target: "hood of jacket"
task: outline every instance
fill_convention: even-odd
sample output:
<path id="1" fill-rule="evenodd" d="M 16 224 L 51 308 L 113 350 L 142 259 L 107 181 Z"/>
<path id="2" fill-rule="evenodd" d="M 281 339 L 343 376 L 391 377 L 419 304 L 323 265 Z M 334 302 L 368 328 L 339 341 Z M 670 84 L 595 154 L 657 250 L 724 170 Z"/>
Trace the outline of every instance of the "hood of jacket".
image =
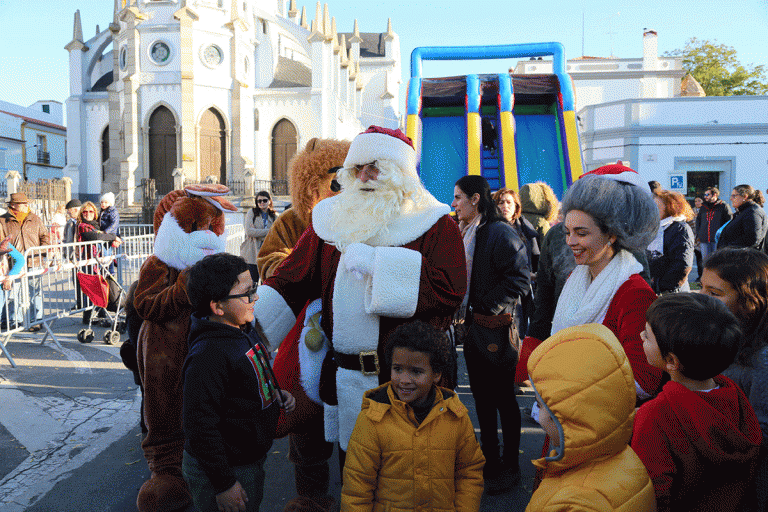
<path id="1" fill-rule="evenodd" d="M 746 397 L 731 380 L 720 375 L 714 378 L 718 388 L 708 392 L 692 392 L 680 383 L 668 382 L 657 399 L 665 401 L 673 417 L 685 434 L 689 441 L 706 459 L 720 463 L 732 462 L 747 463 L 754 458 L 754 451 L 761 443 L 762 433 Z"/>
<path id="2" fill-rule="evenodd" d="M 554 419 L 559 431 L 560 445 L 547 456 L 533 462 L 538 467 L 557 472 L 566 470 L 598 457 L 614 455 L 625 449 L 631 437 L 636 398 L 634 377 L 624 349 L 611 331 L 601 324 L 588 324 L 563 329 L 540 345 L 531 355 L 528 362 L 528 370 L 536 393 Z"/>
<path id="3" fill-rule="evenodd" d="M 524 185 L 520 190 L 521 211 L 525 213 L 539 215 L 545 218 L 546 221 L 551 223 L 556 219 L 558 208 L 558 200 L 551 188 L 547 184 L 537 182 Z"/>

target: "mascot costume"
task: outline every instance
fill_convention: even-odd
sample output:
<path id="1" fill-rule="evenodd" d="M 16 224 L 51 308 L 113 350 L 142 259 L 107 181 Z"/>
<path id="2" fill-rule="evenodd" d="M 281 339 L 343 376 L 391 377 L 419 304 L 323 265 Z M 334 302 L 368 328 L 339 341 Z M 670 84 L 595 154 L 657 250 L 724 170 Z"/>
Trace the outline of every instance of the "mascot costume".
<path id="1" fill-rule="evenodd" d="M 294 325 L 308 301 L 320 298 L 322 315 L 317 317 L 309 305 L 304 324 L 305 342 L 298 345 L 313 362 L 306 365 L 301 352 L 301 380 L 310 399 L 322 396 L 324 403 L 324 423 L 326 440 L 339 442 L 341 449 L 345 450 L 361 406 L 364 392 L 390 379 L 390 372 L 383 359 L 383 342 L 395 327 L 412 319 L 419 319 L 445 330 L 465 295 L 467 276 L 462 237 L 456 223 L 449 217 L 450 207 L 439 202 L 423 187 L 416 170 L 416 154 L 411 140 L 400 131 L 373 126 L 352 141 L 342 169 L 336 173 L 342 190 L 338 195 L 322 200 L 314 207 L 310 224 L 292 251 L 259 288 L 259 300 L 255 304 L 254 313 L 272 347 L 277 348 Z M 366 168 L 367 182 L 363 181 L 362 165 Z"/>
<path id="2" fill-rule="evenodd" d="M 138 367 L 144 390 L 144 418 L 148 431 L 142 445 L 152 476 L 142 486 L 136 499 L 139 512 L 161 512 L 179 510 L 191 504 L 191 498 L 181 472 L 184 439 L 182 422 L 183 366 L 187 353 L 187 342 L 192 308 L 186 294 L 186 269 L 207 255 L 225 250 L 223 233 L 225 225 L 224 211 L 237 212 L 236 208 L 222 197 L 230 191 L 225 185 L 194 185 L 168 193 L 157 206 L 154 216 L 154 254 L 142 265 L 135 293 L 134 305 L 137 313 L 144 320 L 138 338 Z"/>
<path id="3" fill-rule="evenodd" d="M 315 380 L 327 348 L 324 335 L 319 328 L 320 299 L 309 302 L 298 318 L 294 327 L 282 343 L 273 365 L 274 371 L 280 386 L 293 394 L 297 404 L 293 414 L 281 417 L 277 437 L 289 436 L 289 458 L 294 465 L 297 496 L 286 504 L 285 511 L 328 511 L 335 502 L 329 494 L 329 460 L 333 451 L 333 444 L 325 441 L 323 423 L 323 407 L 312 381 Z M 265 239 L 258 256 L 258 267 L 262 280 L 269 278 L 284 259 L 288 256 L 311 221 L 313 208 L 320 200 L 336 195 L 341 188 L 335 180 L 335 171 L 342 166 L 350 145 L 348 141 L 312 138 L 304 149 L 291 160 L 289 172 L 292 206 L 278 217 Z"/>

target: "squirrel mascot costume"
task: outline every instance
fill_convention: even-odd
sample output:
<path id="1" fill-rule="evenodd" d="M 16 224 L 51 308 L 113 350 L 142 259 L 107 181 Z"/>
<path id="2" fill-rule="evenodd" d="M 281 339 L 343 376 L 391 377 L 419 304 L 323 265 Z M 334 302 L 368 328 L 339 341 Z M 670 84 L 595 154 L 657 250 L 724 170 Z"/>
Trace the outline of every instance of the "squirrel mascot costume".
<path id="1" fill-rule="evenodd" d="M 230 191 L 225 185 L 212 184 L 208 185 L 194 185 L 168 193 L 157 206 L 154 216 L 154 253 L 142 266 L 135 292 L 134 306 L 139 316 L 144 320 L 138 337 L 138 369 L 144 389 L 144 417 L 148 431 L 142 445 L 152 476 L 142 486 L 136 499 L 139 512 L 162 512 L 180 510 L 191 504 L 191 497 L 181 471 L 184 440 L 182 420 L 183 366 L 188 350 L 187 341 L 192 310 L 186 292 L 187 269 L 206 255 L 224 251 L 225 211 L 237 212 L 236 208 L 222 197 Z"/>
<path id="2" fill-rule="evenodd" d="M 294 464 L 297 496 L 286 504 L 285 511 L 328 511 L 335 502 L 329 494 L 329 460 L 333 451 L 333 444 L 324 440 L 323 407 L 317 391 L 318 370 L 327 349 L 324 336 L 319 326 L 320 299 L 308 303 L 291 331 L 282 343 L 273 365 L 277 380 L 282 388 L 291 392 L 296 400 L 296 408 L 292 414 L 282 417 L 276 436 L 282 437 L 289 433 L 290 459 Z M 337 194 L 340 188 L 335 179 L 335 172 L 343 164 L 351 143 L 347 141 L 314 138 L 290 161 L 289 172 L 292 207 L 280 215 L 270 230 L 259 252 L 257 261 L 261 279 L 267 279 L 289 254 L 311 221 L 312 210 L 319 201 Z"/>

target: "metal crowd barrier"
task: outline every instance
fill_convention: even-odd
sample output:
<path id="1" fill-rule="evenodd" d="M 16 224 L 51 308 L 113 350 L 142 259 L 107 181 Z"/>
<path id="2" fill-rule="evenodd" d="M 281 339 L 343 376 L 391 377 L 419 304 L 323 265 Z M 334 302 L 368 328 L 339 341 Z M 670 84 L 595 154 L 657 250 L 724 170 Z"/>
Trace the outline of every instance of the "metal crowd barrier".
<path id="1" fill-rule="evenodd" d="M 53 343 L 62 348 L 53 331 L 52 327 L 58 319 L 81 313 L 94 307 L 92 302 L 77 286 L 76 276 L 78 272 L 93 274 L 102 268 L 113 269 L 112 275 L 125 291 L 137 279 L 142 265 L 154 251 L 154 236 L 151 225 L 133 225 L 128 232 L 136 234 L 121 237 L 123 243 L 116 249 L 101 241 L 73 243 L 32 248 L 23 253 L 28 266 L 21 275 L 9 277 L 11 290 L 3 290 L 0 282 L 0 350 L 14 368 L 16 364 L 6 346 L 12 335 L 36 326 L 45 331 L 41 345 L 50 337 Z M 241 243 L 244 239 L 244 230 L 242 224 L 231 224 L 225 232 L 226 251 L 239 256 Z"/>

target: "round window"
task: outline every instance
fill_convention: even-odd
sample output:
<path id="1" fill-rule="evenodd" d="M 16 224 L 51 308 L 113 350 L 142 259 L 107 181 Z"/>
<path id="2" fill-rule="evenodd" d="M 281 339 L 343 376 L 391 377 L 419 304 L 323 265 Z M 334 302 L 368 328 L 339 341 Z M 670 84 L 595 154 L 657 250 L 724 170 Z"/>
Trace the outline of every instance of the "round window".
<path id="1" fill-rule="evenodd" d="M 152 61 L 159 65 L 167 64 L 170 60 L 171 54 L 171 49 L 168 43 L 161 41 L 157 41 L 151 45 L 150 50 L 150 57 Z"/>
<path id="2" fill-rule="evenodd" d="M 127 63 L 126 65 L 127 59 L 127 47 L 123 46 L 120 51 L 119 56 L 119 65 L 120 69 L 124 71 L 126 69 Z"/>
<path id="3" fill-rule="evenodd" d="M 203 62 L 209 66 L 212 67 L 218 66 L 223 60 L 223 52 L 218 46 L 211 44 L 206 47 L 203 51 Z"/>

